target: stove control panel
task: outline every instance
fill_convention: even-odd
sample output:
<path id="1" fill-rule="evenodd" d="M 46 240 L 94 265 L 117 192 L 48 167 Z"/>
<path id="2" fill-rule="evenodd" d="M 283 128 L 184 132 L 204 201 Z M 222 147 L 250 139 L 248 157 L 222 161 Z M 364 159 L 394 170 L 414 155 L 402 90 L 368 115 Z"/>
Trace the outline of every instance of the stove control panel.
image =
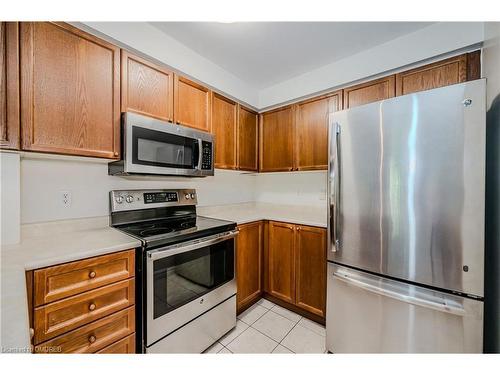
<path id="1" fill-rule="evenodd" d="M 111 212 L 138 210 L 143 209 L 189 205 L 197 205 L 197 197 L 195 189 L 171 189 L 167 190 L 159 189 L 151 189 L 149 190 L 115 190 L 110 192 L 110 204 Z"/>

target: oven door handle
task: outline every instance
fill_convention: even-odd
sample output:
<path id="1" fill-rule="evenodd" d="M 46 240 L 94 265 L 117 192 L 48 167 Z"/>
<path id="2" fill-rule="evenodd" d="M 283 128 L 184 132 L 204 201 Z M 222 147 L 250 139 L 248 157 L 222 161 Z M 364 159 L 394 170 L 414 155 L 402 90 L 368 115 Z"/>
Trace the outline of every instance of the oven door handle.
<path id="1" fill-rule="evenodd" d="M 233 238 L 234 238 L 238 235 L 239 231 L 238 229 L 231 231 L 227 232 L 218 235 L 212 236 L 204 240 L 199 240 L 191 241 L 187 243 L 174 245 L 162 248 L 148 252 L 148 258 L 153 261 L 167 257 L 201 248 L 207 246 L 213 245 L 227 240 Z"/>

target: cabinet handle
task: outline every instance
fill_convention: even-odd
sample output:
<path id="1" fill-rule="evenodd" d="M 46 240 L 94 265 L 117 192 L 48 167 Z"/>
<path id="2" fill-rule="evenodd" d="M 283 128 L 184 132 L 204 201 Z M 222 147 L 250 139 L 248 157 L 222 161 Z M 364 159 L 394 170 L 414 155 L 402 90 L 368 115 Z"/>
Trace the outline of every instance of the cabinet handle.
<path id="1" fill-rule="evenodd" d="M 88 308 L 89 308 L 90 312 L 91 311 L 95 310 L 96 306 L 94 303 L 91 303 Z"/>
<path id="2" fill-rule="evenodd" d="M 33 338 L 35 333 L 34 328 L 30 328 L 29 330 L 30 336 L 30 338 Z"/>
<path id="3" fill-rule="evenodd" d="M 118 156 L 119 154 L 119 153 L 115 151 L 114 154 L 114 156 Z"/>
<path id="4" fill-rule="evenodd" d="M 90 335 L 88 339 L 89 343 L 91 343 L 91 344 L 95 342 L 96 340 L 96 336 L 94 335 Z"/>
<path id="5" fill-rule="evenodd" d="M 92 279 L 96 277 L 96 273 L 95 271 L 91 271 L 88 276 L 89 276 L 90 279 Z"/>
<path id="6" fill-rule="evenodd" d="M 176 124 L 181 125 L 181 122 L 180 121 L 176 121 Z"/>
<path id="7" fill-rule="evenodd" d="M 300 231 L 301 229 L 301 227 L 299 226 L 295 228 L 298 230 L 296 231 Z"/>

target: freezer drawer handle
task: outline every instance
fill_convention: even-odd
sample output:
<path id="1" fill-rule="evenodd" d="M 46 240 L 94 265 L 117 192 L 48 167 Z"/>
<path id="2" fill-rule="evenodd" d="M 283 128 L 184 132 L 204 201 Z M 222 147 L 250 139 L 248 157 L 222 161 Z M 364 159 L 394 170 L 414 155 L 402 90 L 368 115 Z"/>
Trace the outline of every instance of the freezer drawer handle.
<path id="1" fill-rule="evenodd" d="M 459 308 L 411 296 L 406 295 L 380 287 L 380 286 L 370 284 L 341 273 L 333 272 L 333 277 L 347 284 L 387 297 L 408 303 L 443 312 L 461 316 L 465 316 L 465 311 L 463 308 Z"/>

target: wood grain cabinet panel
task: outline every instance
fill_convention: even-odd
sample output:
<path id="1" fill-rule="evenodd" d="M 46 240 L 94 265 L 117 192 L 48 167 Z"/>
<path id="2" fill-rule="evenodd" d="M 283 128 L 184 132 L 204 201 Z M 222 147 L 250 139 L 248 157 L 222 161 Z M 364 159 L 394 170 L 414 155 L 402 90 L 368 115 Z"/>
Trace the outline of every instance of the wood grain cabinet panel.
<path id="1" fill-rule="evenodd" d="M 211 132 L 211 91 L 207 88 L 184 77 L 175 75 L 174 80 L 174 119 L 176 123 L 182 125 L 208 132 Z"/>
<path id="2" fill-rule="evenodd" d="M 238 113 L 237 152 L 238 168 L 239 170 L 254 171 L 258 171 L 258 114 L 255 112 L 240 105 Z"/>
<path id="3" fill-rule="evenodd" d="M 37 344 L 103 317 L 133 305 L 135 301 L 135 288 L 134 279 L 129 279 L 73 296 L 34 309 L 34 342 Z"/>
<path id="4" fill-rule="evenodd" d="M 214 166 L 218 168 L 233 169 L 237 169 L 237 103 L 231 100 L 226 98 L 219 94 L 213 92 L 212 103 L 212 132 L 215 137 L 215 162 Z"/>
<path id="5" fill-rule="evenodd" d="M 165 68 L 134 55 L 126 51 L 122 50 L 121 57 L 121 103 L 123 112 L 130 111 L 167 121 L 173 121 L 173 72 Z"/>
<path id="6" fill-rule="evenodd" d="M 26 23 L 22 22 L 20 32 L 21 70 L 21 113 L 22 147 L 25 150 L 111 158 L 119 158 L 120 136 L 120 48 L 69 25 L 61 23 L 38 22 Z"/>
<path id="7" fill-rule="evenodd" d="M 238 312 L 249 306 L 259 298 L 262 292 L 262 270 L 263 222 L 255 222 L 238 226 L 239 232 L 237 239 L 236 274 L 237 276 L 237 308 Z"/>
<path id="8" fill-rule="evenodd" d="M 269 222 L 268 272 L 269 293 L 274 296 L 288 303 L 295 303 L 295 226 L 291 224 L 276 222 Z"/>
<path id="9" fill-rule="evenodd" d="M 284 171 L 290 171 L 294 169 L 294 113 L 292 105 L 260 114 L 260 166 L 259 171 L 263 172 Z"/>
<path id="10" fill-rule="evenodd" d="M 296 232 L 296 255 L 295 259 L 296 277 L 296 305 L 314 314 L 325 317 L 326 295 L 326 229 L 307 226 L 298 226 Z"/>
<path id="11" fill-rule="evenodd" d="M 297 104 L 295 110 L 296 121 L 295 126 L 296 152 L 295 151 L 296 161 L 295 165 L 297 170 L 305 170 L 328 169 L 328 123 L 329 113 L 337 111 L 342 108 L 342 92 L 339 91 L 329 95 L 311 99 Z"/>
<path id="12" fill-rule="evenodd" d="M 385 99 L 391 98 L 395 96 L 395 75 L 389 76 L 350 87 L 343 90 L 344 109 L 346 109 L 365 104 Z"/>
<path id="13" fill-rule="evenodd" d="M 135 250 L 129 250 L 54 266 L 34 271 L 35 303 L 35 307 L 80 293 L 118 281 L 133 277 L 135 273 Z"/>
<path id="14" fill-rule="evenodd" d="M 10 149 L 19 149 L 20 143 L 19 135 L 20 131 L 19 96 L 19 53 L 18 49 L 19 35 L 18 22 L 0 22 L 0 147 Z"/>
<path id="15" fill-rule="evenodd" d="M 42 344 L 35 346 L 35 353 L 45 354 L 60 353 L 94 353 L 111 345 L 135 332 L 135 307 L 130 307 L 89 324 L 57 337 Z"/>
<path id="16" fill-rule="evenodd" d="M 130 354 L 135 353 L 135 334 L 132 334 L 116 342 L 101 350 L 96 353 L 100 354 Z"/>
<path id="17" fill-rule="evenodd" d="M 467 54 L 457 56 L 400 73 L 396 75 L 396 93 L 398 96 L 441 87 L 463 82 L 467 81 Z"/>

